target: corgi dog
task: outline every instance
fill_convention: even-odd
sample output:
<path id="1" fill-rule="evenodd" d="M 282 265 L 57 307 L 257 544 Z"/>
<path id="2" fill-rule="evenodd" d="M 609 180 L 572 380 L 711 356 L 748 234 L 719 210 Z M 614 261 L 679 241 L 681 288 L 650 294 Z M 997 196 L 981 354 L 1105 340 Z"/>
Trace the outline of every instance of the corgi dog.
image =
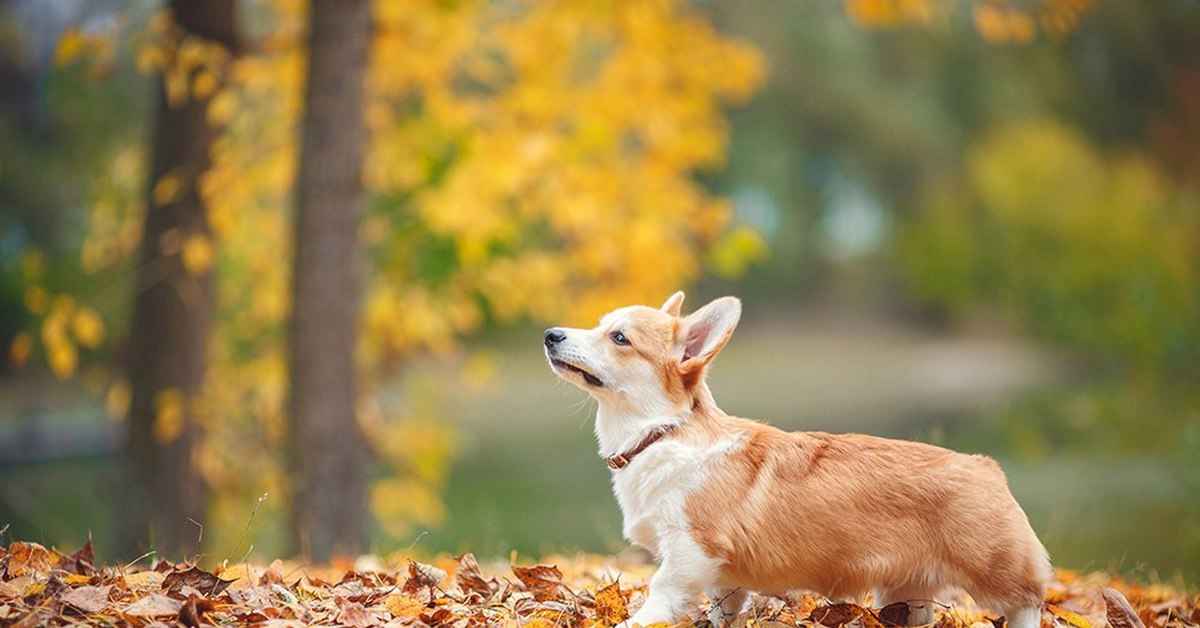
<path id="1" fill-rule="evenodd" d="M 645 602 L 627 623 L 645 625 L 684 619 L 705 593 L 713 603 L 707 618 L 716 626 L 730 623 L 743 608 L 751 590 L 769 595 L 807 589 L 837 600 L 873 591 L 877 607 L 906 601 L 910 626 L 934 621 L 933 600 L 950 588 L 964 589 L 982 606 L 1004 614 L 1010 628 L 1038 628 L 1045 586 L 1051 571 L 1049 557 L 1008 488 L 1005 474 L 993 459 L 914 442 L 860 435 L 784 431 L 756 421 L 728 416 L 717 407 L 705 379 L 706 369 L 730 338 L 741 316 L 741 302 L 733 297 L 718 298 L 684 318 L 680 314 L 684 294 L 679 291 L 658 308 L 631 305 L 608 313 L 594 329 L 550 328 L 544 332 L 545 353 L 554 372 L 598 400 L 595 431 L 623 516 L 623 534 L 660 561 Z"/>

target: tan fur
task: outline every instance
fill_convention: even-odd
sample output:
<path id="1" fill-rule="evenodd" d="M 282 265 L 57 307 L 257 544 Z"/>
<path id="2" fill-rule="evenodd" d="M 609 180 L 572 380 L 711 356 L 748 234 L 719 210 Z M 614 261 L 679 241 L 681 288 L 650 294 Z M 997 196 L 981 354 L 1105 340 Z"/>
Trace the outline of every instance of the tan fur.
<path id="1" fill-rule="evenodd" d="M 723 559 L 722 584 L 775 593 L 804 588 L 836 598 L 854 596 L 873 589 L 918 590 L 933 595 L 948 585 L 958 585 L 997 610 L 1040 604 L 1048 568 L 1042 548 L 1018 504 L 1011 498 L 1002 469 L 991 458 L 961 454 L 925 444 L 852 434 L 838 435 L 815 432 L 789 433 L 764 425 L 707 411 L 697 413 L 687 425 L 706 436 L 743 431 L 744 444 L 710 472 L 709 483 L 687 502 L 694 537 L 709 555 Z"/>

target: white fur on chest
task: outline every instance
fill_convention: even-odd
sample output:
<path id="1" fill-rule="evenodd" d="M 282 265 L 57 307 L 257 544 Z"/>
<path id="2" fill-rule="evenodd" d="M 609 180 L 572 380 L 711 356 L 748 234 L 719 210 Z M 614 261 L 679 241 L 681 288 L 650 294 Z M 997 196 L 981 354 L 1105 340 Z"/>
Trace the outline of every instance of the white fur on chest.
<path id="1" fill-rule="evenodd" d="M 659 442 L 642 452 L 626 468 L 614 472 L 612 480 L 614 492 L 623 514 L 623 533 L 626 538 L 661 557 L 660 540 L 665 535 L 690 535 L 690 524 L 686 512 L 687 500 L 708 482 L 711 464 L 736 445 L 740 439 L 735 437 L 702 447 L 674 441 Z"/>

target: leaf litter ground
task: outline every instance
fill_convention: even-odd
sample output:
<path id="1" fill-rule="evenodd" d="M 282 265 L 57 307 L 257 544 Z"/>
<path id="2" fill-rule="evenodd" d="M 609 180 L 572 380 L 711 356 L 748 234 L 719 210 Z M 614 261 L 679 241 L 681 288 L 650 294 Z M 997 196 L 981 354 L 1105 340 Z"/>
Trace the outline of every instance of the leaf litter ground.
<path id="1" fill-rule="evenodd" d="M 457 558 L 441 557 L 428 564 L 402 559 L 390 567 L 369 556 L 351 564 L 318 566 L 277 561 L 265 566 L 223 564 L 212 572 L 191 564 L 160 561 L 152 566 L 96 566 L 90 541 L 71 555 L 35 543 L 15 542 L 0 550 L 0 626 L 60 626 L 82 624 L 121 626 L 211 626 L 245 625 L 283 627 L 315 625 L 474 628 L 515 625 L 524 628 L 587 628 L 621 623 L 643 603 L 654 566 L 643 560 L 592 556 L 559 557 L 531 566 L 491 564 L 481 567 L 469 552 Z M 1178 628 L 1200 626 L 1200 596 L 1165 585 L 1134 584 L 1108 575 L 1059 571 L 1043 605 L 1042 628 Z M 734 627 L 787 626 L 810 628 L 889 628 L 903 624 L 907 614 L 903 604 L 873 609 L 868 600 L 834 601 L 799 592 L 785 597 L 755 596 L 748 610 L 736 619 Z M 1002 621 L 964 600 L 940 608 L 932 628 L 1002 628 Z M 705 604 L 697 604 L 691 623 L 702 626 Z"/>

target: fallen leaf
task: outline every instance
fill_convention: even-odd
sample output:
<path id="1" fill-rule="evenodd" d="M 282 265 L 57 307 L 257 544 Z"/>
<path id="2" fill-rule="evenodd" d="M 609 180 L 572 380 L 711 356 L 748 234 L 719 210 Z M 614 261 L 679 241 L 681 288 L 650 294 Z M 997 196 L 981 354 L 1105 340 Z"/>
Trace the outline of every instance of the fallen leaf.
<path id="1" fill-rule="evenodd" d="M 534 612 L 530 622 L 525 625 L 528 626 L 540 620 L 559 627 L 567 626 L 573 623 L 574 615 L 570 609 L 564 607 L 560 608 L 552 607 L 544 607 Z"/>
<path id="2" fill-rule="evenodd" d="M 1124 595 L 1115 589 L 1107 586 L 1101 592 L 1105 603 L 1107 620 L 1111 628 L 1145 628 L 1145 626 Z"/>
<path id="3" fill-rule="evenodd" d="M 882 607 L 878 612 L 878 617 L 881 622 L 888 626 L 907 626 L 909 612 L 909 608 L 906 602 L 897 602 Z"/>
<path id="4" fill-rule="evenodd" d="M 1092 628 L 1091 622 L 1085 617 L 1074 612 L 1067 610 L 1055 605 L 1047 604 L 1045 608 L 1053 615 L 1061 619 L 1069 624 L 1078 628 Z"/>
<path id="5" fill-rule="evenodd" d="M 365 607 L 360 603 L 343 600 L 339 600 L 338 604 L 339 610 L 337 619 L 341 624 L 358 628 L 367 628 L 372 626 L 376 626 L 381 624 L 379 619 L 367 611 Z"/>
<path id="6" fill-rule="evenodd" d="M 74 589 L 62 597 L 63 602 L 84 614 L 97 614 L 109 606 L 109 596 L 112 586 L 106 585 L 104 586 L 82 586 Z"/>
<path id="7" fill-rule="evenodd" d="M 496 579 L 485 579 L 482 575 L 474 554 L 467 552 L 458 557 L 458 565 L 454 578 L 455 584 L 465 593 L 477 595 L 482 602 L 489 599 L 500 589 Z"/>
<path id="8" fill-rule="evenodd" d="M 863 609 L 857 605 L 845 603 L 840 603 L 817 608 L 810 614 L 809 619 L 824 626 L 831 628 L 839 628 L 843 625 L 859 617 L 863 614 Z"/>
<path id="9" fill-rule="evenodd" d="M 430 609 L 420 615 L 419 620 L 431 626 L 451 626 L 459 617 L 451 610 L 443 606 L 440 606 L 433 609 Z"/>
<path id="10" fill-rule="evenodd" d="M 21 593 L 21 589 L 9 582 L 0 581 L 0 599 L 10 599 L 19 597 Z"/>
<path id="11" fill-rule="evenodd" d="M 785 600 L 793 612 L 796 617 L 807 617 L 818 607 L 818 602 L 817 598 L 810 594 L 804 593 L 789 593 L 785 598 Z"/>
<path id="12" fill-rule="evenodd" d="M 232 584 L 234 580 L 223 580 L 212 574 L 193 565 L 183 570 L 174 571 L 166 575 L 162 583 L 162 588 L 172 594 L 182 596 L 184 587 L 189 587 L 204 596 L 217 596 Z"/>
<path id="13" fill-rule="evenodd" d="M 404 592 L 413 593 L 423 590 L 430 591 L 434 587 L 439 586 L 446 577 L 446 573 L 430 564 L 408 561 L 408 580 L 404 581 Z"/>
<path id="14" fill-rule="evenodd" d="M 886 627 L 875 614 L 868 609 L 864 609 L 864 611 L 860 618 L 863 628 L 886 628 Z M 990 624 L 985 628 L 993 628 Z"/>
<path id="15" fill-rule="evenodd" d="M 210 600 L 192 593 L 188 597 L 184 603 L 179 613 L 179 621 L 190 628 L 197 628 L 205 624 L 204 619 L 204 615 L 215 608 L 214 603 Z"/>
<path id="16" fill-rule="evenodd" d="M 621 594 L 618 582 L 614 582 L 597 590 L 594 597 L 595 603 L 596 620 L 607 626 L 613 626 L 622 622 L 629 618 L 629 614 L 625 599 Z"/>
<path id="17" fill-rule="evenodd" d="M 40 544 L 29 542 L 14 542 L 8 547 L 7 580 L 29 574 L 47 574 L 51 568 L 57 561 L 55 554 Z"/>
<path id="18" fill-rule="evenodd" d="M 281 560 L 275 559 L 268 567 L 259 579 L 259 584 L 263 585 L 274 584 L 279 584 L 283 582 L 283 565 Z"/>
<path id="19" fill-rule="evenodd" d="M 157 593 L 153 593 L 139 599 L 128 606 L 121 613 L 135 617 L 160 617 L 177 615 L 183 605 L 182 601 Z"/>
<path id="20" fill-rule="evenodd" d="M 555 566 L 542 564 L 531 567 L 510 566 L 513 572 L 529 592 L 533 594 L 535 599 L 540 602 L 559 598 L 563 587 L 561 571 Z"/>
<path id="21" fill-rule="evenodd" d="M 384 606 L 393 617 L 403 618 L 408 617 L 418 617 L 427 609 L 426 605 L 416 598 L 405 593 L 398 593 L 387 596 L 384 600 Z"/>
<path id="22" fill-rule="evenodd" d="M 125 586 L 131 589 L 156 589 L 160 588 L 163 581 L 163 574 L 155 571 L 140 571 L 125 574 L 123 578 Z"/>

